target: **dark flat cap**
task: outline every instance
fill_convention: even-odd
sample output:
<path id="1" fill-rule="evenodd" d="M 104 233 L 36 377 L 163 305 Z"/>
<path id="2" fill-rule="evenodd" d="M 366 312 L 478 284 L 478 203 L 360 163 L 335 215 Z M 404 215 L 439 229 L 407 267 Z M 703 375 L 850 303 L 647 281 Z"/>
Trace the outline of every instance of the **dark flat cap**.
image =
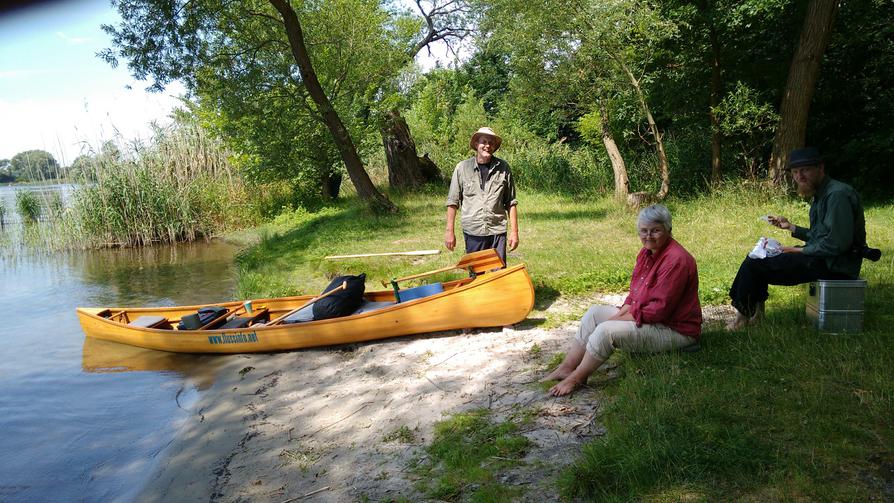
<path id="1" fill-rule="evenodd" d="M 788 166 L 790 169 L 796 167 L 818 165 L 824 161 L 815 147 L 805 147 L 805 148 L 795 149 L 790 152 Z"/>

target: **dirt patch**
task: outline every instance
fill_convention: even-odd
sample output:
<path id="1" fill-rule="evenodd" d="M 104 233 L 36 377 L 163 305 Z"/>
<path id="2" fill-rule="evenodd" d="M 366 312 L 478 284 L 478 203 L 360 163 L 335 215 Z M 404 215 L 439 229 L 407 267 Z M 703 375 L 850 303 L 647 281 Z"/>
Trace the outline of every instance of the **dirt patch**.
<path id="1" fill-rule="evenodd" d="M 568 463 L 576 458 L 582 443 L 605 433 L 599 424 L 600 401 L 597 389 L 585 388 L 566 398 L 549 398 L 537 381 L 556 352 L 563 351 L 578 326 L 574 323 L 548 330 L 522 324 L 517 328 L 441 333 L 361 344 L 274 354 L 231 356 L 213 387 L 197 403 L 194 417 L 179 433 L 176 441 L 161 454 L 166 459 L 140 496 L 139 501 L 183 500 L 221 502 L 280 502 L 307 495 L 298 501 L 387 501 L 401 496 L 416 502 L 415 476 L 408 467 L 425 456 L 424 448 L 431 440 L 434 423 L 459 411 L 488 408 L 496 421 L 526 415 L 521 432 L 533 442 L 524 464 L 498 475 L 501 483 L 522 488 L 522 501 L 555 501 L 554 477 Z M 550 305 L 549 312 L 581 311 L 595 298 Z M 610 298 L 602 300 L 620 304 L 621 300 Z"/>

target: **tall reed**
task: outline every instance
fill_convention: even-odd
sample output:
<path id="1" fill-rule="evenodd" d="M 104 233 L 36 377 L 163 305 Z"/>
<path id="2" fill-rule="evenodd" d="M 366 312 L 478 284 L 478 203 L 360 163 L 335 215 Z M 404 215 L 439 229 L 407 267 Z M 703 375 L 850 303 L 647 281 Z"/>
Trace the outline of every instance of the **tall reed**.
<path id="1" fill-rule="evenodd" d="M 228 153 L 196 124 L 180 122 L 168 128 L 157 128 L 149 145 L 134 144 L 128 149 L 106 148 L 81 172 L 82 182 L 74 195 L 70 214 L 78 241 L 89 246 L 137 246 L 208 238 L 226 228 L 238 226 L 242 222 L 251 221 L 247 195 L 241 180 L 227 160 Z"/>
<path id="2" fill-rule="evenodd" d="M 15 197 L 17 210 L 23 222 L 28 223 L 35 223 L 39 220 L 41 213 L 41 205 L 39 200 L 35 193 L 27 190 L 17 190 Z"/>

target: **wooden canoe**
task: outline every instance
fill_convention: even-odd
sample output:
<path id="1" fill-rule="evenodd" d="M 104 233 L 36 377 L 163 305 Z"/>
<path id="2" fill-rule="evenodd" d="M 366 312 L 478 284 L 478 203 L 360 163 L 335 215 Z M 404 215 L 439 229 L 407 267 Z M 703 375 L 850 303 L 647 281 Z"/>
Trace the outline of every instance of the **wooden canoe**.
<path id="1" fill-rule="evenodd" d="M 369 312 L 338 318 L 285 325 L 281 324 L 267 326 L 258 324 L 246 328 L 226 329 L 176 330 L 180 318 L 208 305 L 148 308 L 77 308 L 77 314 L 86 336 L 155 350 L 186 353 L 236 353 L 269 352 L 374 340 L 406 335 L 451 330 L 510 325 L 522 321 L 533 308 L 534 296 L 533 285 L 524 264 L 502 269 L 487 269 L 503 264 L 495 254 L 496 262 L 491 258 L 492 250 L 464 256 L 458 265 L 462 269 L 473 269 L 478 276 L 443 282 L 443 293 L 391 305 Z M 253 312 L 267 310 L 272 320 L 309 302 L 313 296 L 295 296 L 279 298 L 251 299 Z M 172 328 L 146 328 L 129 325 L 132 321 L 145 316 L 164 317 Z M 365 293 L 365 300 L 372 302 L 395 302 L 395 291 L 374 291 Z M 243 300 L 215 304 L 236 313 L 243 307 Z"/>

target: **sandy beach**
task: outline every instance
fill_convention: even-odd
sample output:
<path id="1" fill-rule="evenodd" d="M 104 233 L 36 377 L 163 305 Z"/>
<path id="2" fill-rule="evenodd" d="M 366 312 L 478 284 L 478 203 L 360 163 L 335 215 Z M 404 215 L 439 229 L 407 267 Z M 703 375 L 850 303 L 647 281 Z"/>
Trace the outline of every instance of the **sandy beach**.
<path id="1" fill-rule="evenodd" d="M 520 430 L 534 443 L 523 464 L 497 476 L 502 484 L 521 487 L 524 501 L 556 500 L 553 477 L 578 455 L 581 444 L 605 432 L 599 425 L 600 402 L 598 390 L 587 386 L 569 397 L 549 398 L 537 382 L 555 352 L 562 351 L 577 327 L 576 321 L 548 330 L 539 328 L 535 317 L 517 327 L 431 334 L 366 343 L 274 354 L 239 355 L 228 357 L 211 389 L 205 391 L 173 443 L 159 454 L 158 468 L 136 500 L 143 502 L 186 501 L 230 502 L 235 501 L 271 502 L 300 501 L 338 502 L 363 500 L 384 501 L 403 497 L 415 502 L 425 498 L 414 489 L 414 474 L 407 468 L 412 459 L 424 457 L 436 422 L 460 411 L 487 408 L 498 421 L 521 409 L 535 412 L 534 419 Z M 414 433 L 411 444 L 385 438 L 404 426 Z M 554 303 L 550 310 L 578 310 L 589 301 L 583 299 L 577 307 Z M 612 377 L 613 369 L 602 368 L 603 379 Z M 616 296 L 602 301 L 621 303 Z"/>

